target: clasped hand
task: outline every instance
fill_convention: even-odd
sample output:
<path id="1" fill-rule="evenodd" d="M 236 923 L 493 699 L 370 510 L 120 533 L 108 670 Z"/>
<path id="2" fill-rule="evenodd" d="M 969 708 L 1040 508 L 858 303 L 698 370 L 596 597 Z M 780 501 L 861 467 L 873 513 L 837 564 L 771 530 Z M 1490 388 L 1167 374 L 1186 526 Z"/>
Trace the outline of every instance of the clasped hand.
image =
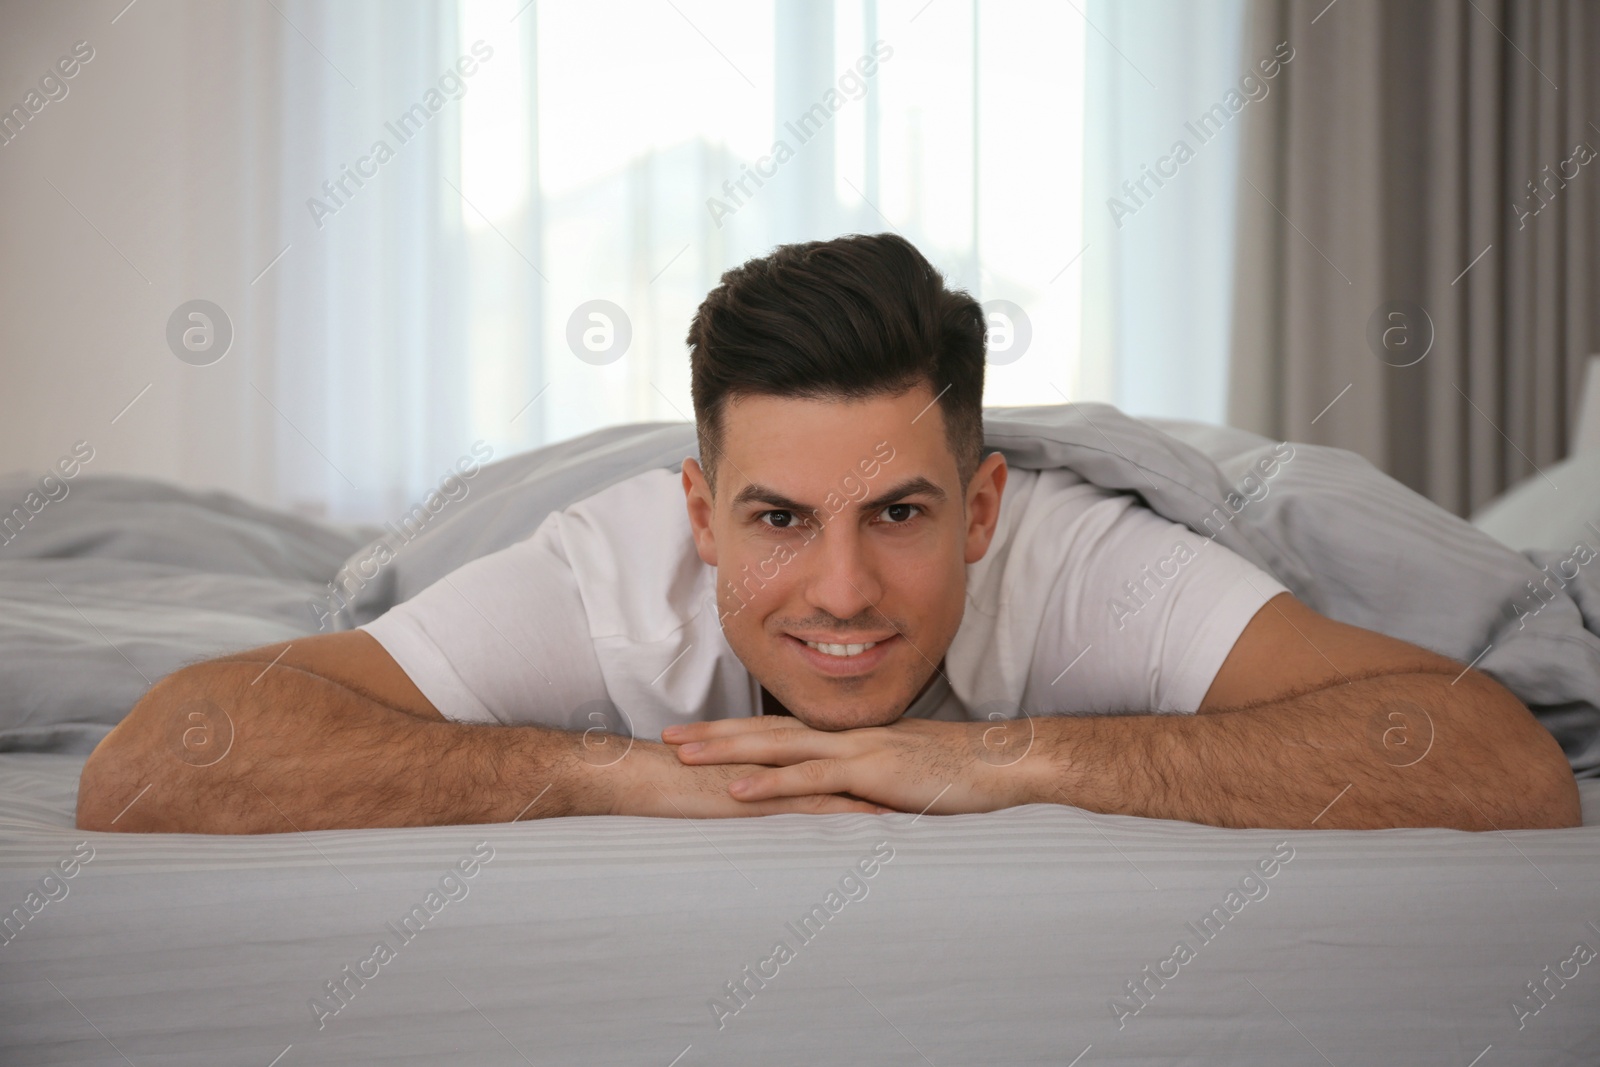
<path id="1" fill-rule="evenodd" d="M 982 812 L 1033 802 L 1028 782 L 1043 756 L 1032 752 L 1033 724 L 1027 718 L 987 724 L 903 719 L 886 726 L 830 731 L 815 730 L 788 716 L 762 716 L 673 725 L 661 735 L 684 765 L 754 764 L 763 767 L 728 783 L 728 794 L 741 802 L 831 794 L 852 797 L 895 811 L 940 814 Z"/>

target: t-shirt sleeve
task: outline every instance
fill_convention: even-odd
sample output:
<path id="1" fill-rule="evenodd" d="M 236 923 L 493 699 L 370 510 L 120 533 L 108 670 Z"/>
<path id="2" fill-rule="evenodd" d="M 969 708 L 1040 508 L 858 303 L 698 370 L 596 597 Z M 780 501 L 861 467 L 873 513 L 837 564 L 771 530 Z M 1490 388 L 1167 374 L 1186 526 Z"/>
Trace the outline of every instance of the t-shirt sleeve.
<path id="1" fill-rule="evenodd" d="M 593 644 L 582 599 L 552 514 L 530 538 L 464 565 L 360 629 L 372 634 L 444 717 L 457 722 L 543 725 L 571 730 L 594 724 L 589 713 L 600 708 L 608 693 Z"/>
<path id="2" fill-rule="evenodd" d="M 1099 497 L 1078 510 L 1063 535 L 1043 540 L 1054 559 L 1039 559 L 1038 566 L 1056 568 L 1044 609 L 1027 685 L 1028 707 L 1078 713 L 1195 712 L 1245 627 L 1271 598 L 1288 590 L 1270 574 L 1223 546 L 1151 511 L 1132 497 L 1084 486 L 1081 491 Z"/>

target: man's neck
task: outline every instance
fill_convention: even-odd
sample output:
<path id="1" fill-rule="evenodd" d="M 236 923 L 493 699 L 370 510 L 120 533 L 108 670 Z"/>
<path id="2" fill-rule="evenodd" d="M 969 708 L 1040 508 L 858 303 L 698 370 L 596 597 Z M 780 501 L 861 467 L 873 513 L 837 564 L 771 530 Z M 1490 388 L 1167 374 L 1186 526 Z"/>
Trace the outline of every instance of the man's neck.
<path id="1" fill-rule="evenodd" d="M 761 715 L 781 715 L 792 716 L 792 713 L 762 685 L 761 690 Z"/>

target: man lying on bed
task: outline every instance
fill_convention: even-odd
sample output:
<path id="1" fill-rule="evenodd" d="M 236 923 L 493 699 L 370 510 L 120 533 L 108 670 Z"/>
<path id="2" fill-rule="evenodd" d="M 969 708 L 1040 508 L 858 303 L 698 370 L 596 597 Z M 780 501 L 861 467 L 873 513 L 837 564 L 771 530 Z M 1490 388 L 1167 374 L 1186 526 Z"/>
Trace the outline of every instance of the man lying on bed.
<path id="1" fill-rule="evenodd" d="M 1511 693 L 1486 676 L 1410 644 L 1320 617 L 1242 557 L 1068 471 L 1009 471 L 1000 453 L 981 454 L 985 332 L 981 310 L 900 237 L 880 235 L 785 247 L 728 273 L 699 309 L 688 336 L 701 460 L 632 477 L 549 517 L 529 539 L 468 564 L 360 630 L 313 636 L 184 668 L 158 683 L 94 752 L 83 773 L 77 821 L 85 829 L 238 833 L 475 822 L 590 814 L 710 817 L 793 812 L 978 812 L 1037 802 L 1238 827 L 1563 827 L 1580 823 L 1576 786 L 1558 744 Z M 227 756 L 200 768 L 180 747 L 185 730 L 221 716 L 234 730 Z M 1394 760 L 1383 730 L 1414 730 L 1418 760 Z"/>

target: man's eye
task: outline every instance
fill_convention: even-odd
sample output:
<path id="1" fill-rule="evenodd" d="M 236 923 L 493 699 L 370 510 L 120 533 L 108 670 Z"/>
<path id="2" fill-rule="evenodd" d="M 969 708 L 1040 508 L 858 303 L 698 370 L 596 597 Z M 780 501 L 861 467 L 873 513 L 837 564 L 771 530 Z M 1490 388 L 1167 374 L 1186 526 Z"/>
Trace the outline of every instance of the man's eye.
<path id="1" fill-rule="evenodd" d="M 885 516 L 891 525 L 901 525 L 909 522 L 911 518 L 915 517 L 914 513 L 920 513 L 922 509 L 919 505 L 904 503 L 890 505 L 884 508 L 880 515 Z"/>
<path id="2" fill-rule="evenodd" d="M 772 528 L 781 529 L 792 528 L 796 522 L 796 518 L 794 512 L 783 510 L 772 510 L 761 513 L 757 519 Z"/>

